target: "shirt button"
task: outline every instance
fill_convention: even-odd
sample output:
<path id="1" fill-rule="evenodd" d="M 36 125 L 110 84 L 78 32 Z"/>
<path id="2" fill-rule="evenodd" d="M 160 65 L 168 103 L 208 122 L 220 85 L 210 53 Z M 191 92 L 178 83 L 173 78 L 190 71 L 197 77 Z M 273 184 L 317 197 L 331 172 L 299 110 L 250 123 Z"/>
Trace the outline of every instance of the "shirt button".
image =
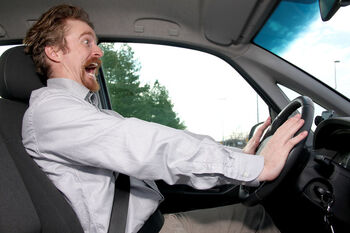
<path id="1" fill-rule="evenodd" d="M 244 172 L 243 175 L 244 179 L 245 178 L 249 177 L 249 173 L 248 172 Z"/>

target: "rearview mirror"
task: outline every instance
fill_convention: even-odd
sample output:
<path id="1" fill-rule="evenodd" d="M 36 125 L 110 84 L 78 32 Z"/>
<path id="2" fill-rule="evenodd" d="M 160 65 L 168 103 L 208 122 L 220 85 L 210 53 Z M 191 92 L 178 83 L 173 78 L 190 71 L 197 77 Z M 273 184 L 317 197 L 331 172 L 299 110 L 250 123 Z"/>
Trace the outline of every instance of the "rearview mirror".
<path id="1" fill-rule="evenodd" d="M 319 4 L 321 17 L 323 21 L 327 21 L 332 18 L 333 15 L 337 12 L 340 7 L 346 6 L 350 4 L 350 0 L 319 0 Z"/>

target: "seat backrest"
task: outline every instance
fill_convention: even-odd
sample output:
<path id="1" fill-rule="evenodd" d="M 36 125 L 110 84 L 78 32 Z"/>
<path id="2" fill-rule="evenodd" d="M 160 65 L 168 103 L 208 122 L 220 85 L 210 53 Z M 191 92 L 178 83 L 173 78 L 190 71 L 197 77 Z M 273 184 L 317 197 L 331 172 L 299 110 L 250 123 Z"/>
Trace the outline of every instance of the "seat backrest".
<path id="1" fill-rule="evenodd" d="M 81 225 L 75 213 L 63 196 L 26 152 L 23 146 L 21 134 L 22 120 L 24 114 L 27 108 L 31 92 L 36 89 L 44 86 L 42 77 L 37 74 L 31 57 L 25 54 L 23 45 L 6 50 L 0 59 L 0 101 L 0 232 L 20 232 L 75 233 L 83 232 Z"/>
<path id="2" fill-rule="evenodd" d="M 25 185 L 17 168 L 13 160 L 8 151 L 3 139 L 0 136 L 0 232 L 41 232 L 40 221 Z"/>

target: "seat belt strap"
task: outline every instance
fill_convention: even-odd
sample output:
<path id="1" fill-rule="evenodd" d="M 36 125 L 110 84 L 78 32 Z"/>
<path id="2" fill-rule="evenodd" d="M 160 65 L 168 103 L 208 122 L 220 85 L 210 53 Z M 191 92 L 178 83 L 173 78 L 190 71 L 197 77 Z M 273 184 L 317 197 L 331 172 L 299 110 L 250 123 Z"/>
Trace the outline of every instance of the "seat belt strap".
<path id="1" fill-rule="evenodd" d="M 130 178 L 127 176 L 123 174 L 119 173 L 119 174 L 115 183 L 115 190 L 114 195 L 113 204 L 108 233 L 125 233 L 128 212 L 128 208 L 130 191 Z"/>
<path id="2" fill-rule="evenodd" d="M 160 211 L 158 210 L 156 210 L 149 218 L 138 232 L 139 233 L 159 233 L 164 223 L 164 218 Z"/>

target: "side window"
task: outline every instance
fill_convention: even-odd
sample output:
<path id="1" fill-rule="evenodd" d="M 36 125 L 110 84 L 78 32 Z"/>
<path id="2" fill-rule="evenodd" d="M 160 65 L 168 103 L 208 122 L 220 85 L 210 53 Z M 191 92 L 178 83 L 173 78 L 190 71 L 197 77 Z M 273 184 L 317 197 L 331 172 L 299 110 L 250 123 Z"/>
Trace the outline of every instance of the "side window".
<path id="1" fill-rule="evenodd" d="M 0 46 L 0 56 L 10 47 L 8 46 Z"/>
<path id="2" fill-rule="evenodd" d="M 292 100 L 301 95 L 301 94 L 298 93 L 280 84 L 278 84 L 278 86 L 282 91 L 288 98 L 290 100 Z M 325 111 L 326 111 L 326 109 L 314 102 L 314 109 L 315 107 L 314 117 L 318 115 L 322 115 L 322 112 Z M 314 124 L 313 122 L 312 129 L 313 130 L 317 129 L 316 128 L 315 122 Z"/>
<path id="3" fill-rule="evenodd" d="M 215 56 L 194 50 L 160 45 L 142 44 L 102 43 L 100 45 L 104 52 L 103 61 L 103 70 L 111 103 L 113 109 L 126 117 L 135 117 L 145 120 L 162 124 L 179 129 L 185 129 L 194 133 L 207 135 L 224 144 L 239 147 L 244 146 L 251 127 L 258 122 L 263 121 L 268 117 L 268 107 L 245 81 L 229 64 Z"/>
<path id="4" fill-rule="evenodd" d="M 0 48 L 0 56 L 7 50 L 13 47 L 18 46 L 20 45 L 1 45 Z"/>

